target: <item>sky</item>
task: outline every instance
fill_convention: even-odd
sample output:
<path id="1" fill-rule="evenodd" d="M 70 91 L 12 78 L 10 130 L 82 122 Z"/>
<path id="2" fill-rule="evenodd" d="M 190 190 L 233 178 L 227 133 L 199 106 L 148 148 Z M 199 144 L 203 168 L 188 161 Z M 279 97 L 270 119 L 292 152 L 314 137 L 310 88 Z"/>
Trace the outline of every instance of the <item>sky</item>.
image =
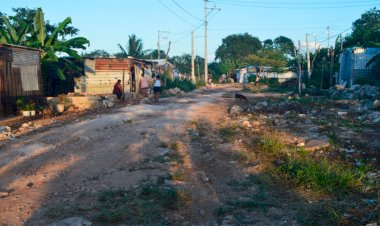
<path id="1" fill-rule="evenodd" d="M 160 49 L 167 51 L 169 41 L 171 41 L 170 56 L 191 53 L 191 31 L 194 30 L 194 43 L 195 54 L 204 57 L 205 49 L 205 31 L 204 27 L 205 11 L 205 0 L 200 0 L 0 0 L 0 11 L 8 15 L 13 15 L 12 8 L 24 7 L 33 8 L 42 7 L 46 19 L 53 23 L 59 23 L 67 17 L 72 17 L 72 25 L 80 30 L 79 35 L 87 38 L 91 42 L 87 52 L 97 49 L 103 49 L 112 54 L 120 51 L 117 44 L 127 45 L 129 35 L 134 34 L 143 41 L 144 49 L 156 49 L 160 30 Z M 208 31 L 208 62 L 214 61 L 216 49 L 222 44 L 222 39 L 232 34 L 248 33 L 259 38 L 262 42 L 266 39 L 274 39 L 280 35 L 288 37 L 296 43 L 301 40 L 301 48 L 305 48 L 305 34 L 309 34 L 310 47 L 313 48 L 316 40 L 317 45 L 326 46 L 335 42 L 336 36 L 341 33 L 345 37 L 351 30 L 352 22 L 359 18 L 366 11 L 375 7 L 380 8 L 380 0 L 208 0 L 207 5 Z M 332 38 L 328 42 L 328 32 Z M 330 27 L 329 32 L 326 27 Z"/>

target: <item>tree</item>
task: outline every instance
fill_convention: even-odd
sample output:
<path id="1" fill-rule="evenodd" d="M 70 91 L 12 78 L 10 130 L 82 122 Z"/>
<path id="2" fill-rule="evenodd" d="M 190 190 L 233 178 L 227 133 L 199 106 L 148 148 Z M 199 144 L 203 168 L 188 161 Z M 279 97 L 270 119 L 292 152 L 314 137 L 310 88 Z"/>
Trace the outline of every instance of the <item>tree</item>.
<path id="1" fill-rule="evenodd" d="M 191 72 L 191 55 L 189 54 L 183 54 L 180 56 L 174 56 L 170 58 L 170 60 L 176 67 L 180 73 L 190 74 Z"/>
<path id="2" fill-rule="evenodd" d="M 234 34 L 228 36 L 222 40 L 222 45 L 217 48 L 215 56 L 216 55 L 215 59 L 223 61 L 228 60 L 236 61 L 244 59 L 248 55 L 257 53 L 262 47 L 260 40 L 258 38 L 254 37 L 247 33 L 243 34 Z"/>
<path id="3" fill-rule="evenodd" d="M 263 48 L 266 49 L 272 49 L 274 44 L 272 40 L 271 39 L 267 39 L 263 41 Z"/>
<path id="4" fill-rule="evenodd" d="M 144 56 L 141 58 L 146 59 L 158 59 L 158 49 L 153 49 L 155 50 L 149 49 L 144 51 Z M 160 50 L 160 58 L 162 59 L 166 57 L 166 52 L 164 50 Z"/>
<path id="5" fill-rule="evenodd" d="M 118 44 L 119 47 L 121 51 L 122 52 L 115 55 L 118 57 L 126 57 L 131 56 L 135 58 L 141 58 L 144 56 L 143 49 L 143 45 L 142 40 L 137 38 L 135 34 L 131 34 L 133 35 L 129 35 L 128 44 L 125 49 L 123 48 L 121 44 Z"/>
<path id="6" fill-rule="evenodd" d="M 275 39 L 274 40 L 274 47 L 278 50 L 282 51 L 285 54 L 287 54 L 291 56 L 294 56 L 294 48 L 295 46 L 292 40 L 291 39 L 284 36 L 280 36 Z"/>
<path id="7" fill-rule="evenodd" d="M 94 50 L 88 53 L 84 53 L 83 56 L 84 57 L 109 57 L 110 55 L 107 51 L 100 49 L 96 49 L 98 50 Z"/>
<path id="8" fill-rule="evenodd" d="M 380 47 L 380 10 L 374 8 L 362 14 L 360 18 L 353 22 L 352 33 L 345 37 L 344 46 L 347 47 L 352 47 L 356 46 L 363 47 Z"/>

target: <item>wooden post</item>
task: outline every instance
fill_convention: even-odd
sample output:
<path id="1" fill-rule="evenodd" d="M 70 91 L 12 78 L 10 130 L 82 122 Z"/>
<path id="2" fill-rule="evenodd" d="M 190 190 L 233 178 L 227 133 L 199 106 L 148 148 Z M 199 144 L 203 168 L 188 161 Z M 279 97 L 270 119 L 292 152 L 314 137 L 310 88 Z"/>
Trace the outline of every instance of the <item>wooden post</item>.
<path id="1" fill-rule="evenodd" d="M 122 93 L 123 91 L 122 100 L 125 101 L 125 70 L 123 67 L 123 74 L 122 78 L 123 88 Z"/>
<path id="2" fill-rule="evenodd" d="M 327 57 L 323 57 L 322 64 L 321 76 L 320 89 L 323 89 L 323 85 L 324 75 L 324 65 L 326 58 Z"/>

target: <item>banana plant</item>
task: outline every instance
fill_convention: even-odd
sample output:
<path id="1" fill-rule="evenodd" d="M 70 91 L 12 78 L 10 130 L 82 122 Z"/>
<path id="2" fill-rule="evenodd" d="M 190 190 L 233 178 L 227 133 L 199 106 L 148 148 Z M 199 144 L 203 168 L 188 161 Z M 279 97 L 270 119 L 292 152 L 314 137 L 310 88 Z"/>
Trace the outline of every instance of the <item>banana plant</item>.
<path id="1" fill-rule="evenodd" d="M 26 43 L 26 36 L 29 32 L 31 30 L 29 26 L 24 22 L 22 20 L 20 27 L 15 29 L 14 25 L 13 27 L 6 16 L 2 16 L 1 18 L 3 21 L 5 25 L 5 27 L 0 27 L 0 43 L 5 43 L 17 45 L 25 45 Z"/>
<path id="2" fill-rule="evenodd" d="M 32 45 L 36 48 L 43 50 L 41 57 L 42 63 L 51 63 L 54 68 L 55 68 L 57 76 L 62 80 L 66 80 L 66 77 L 62 71 L 62 67 L 71 68 L 75 70 L 81 70 L 65 57 L 59 57 L 58 55 L 64 54 L 80 61 L 81 57 L 75 49 L 86 49 L 86 45 L 89 45 L 89 41 L 83 37 L 77 37 L 66 40 L 59 39 L 59 33 L 67 27 L 72 21 L 70 17 L 68 17 L 60 23 L 58 25 L 51 34 L 47 34 L 45 27 L 44 16 L 42 9 L 38 7 L 34 21 L 34 31 L 36 35 L 37 39 Z"/>

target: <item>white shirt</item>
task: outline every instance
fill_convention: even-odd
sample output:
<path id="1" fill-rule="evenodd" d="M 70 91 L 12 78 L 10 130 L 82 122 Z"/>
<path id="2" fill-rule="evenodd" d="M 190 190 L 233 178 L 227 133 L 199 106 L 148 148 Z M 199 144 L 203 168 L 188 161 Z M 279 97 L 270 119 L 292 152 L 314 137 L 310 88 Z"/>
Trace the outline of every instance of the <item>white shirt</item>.
<path id="1" fill-rule="evenodd" d="M 161 87 L 161 80 L 155 80 L 154 83 L 154 87 Z"/>

